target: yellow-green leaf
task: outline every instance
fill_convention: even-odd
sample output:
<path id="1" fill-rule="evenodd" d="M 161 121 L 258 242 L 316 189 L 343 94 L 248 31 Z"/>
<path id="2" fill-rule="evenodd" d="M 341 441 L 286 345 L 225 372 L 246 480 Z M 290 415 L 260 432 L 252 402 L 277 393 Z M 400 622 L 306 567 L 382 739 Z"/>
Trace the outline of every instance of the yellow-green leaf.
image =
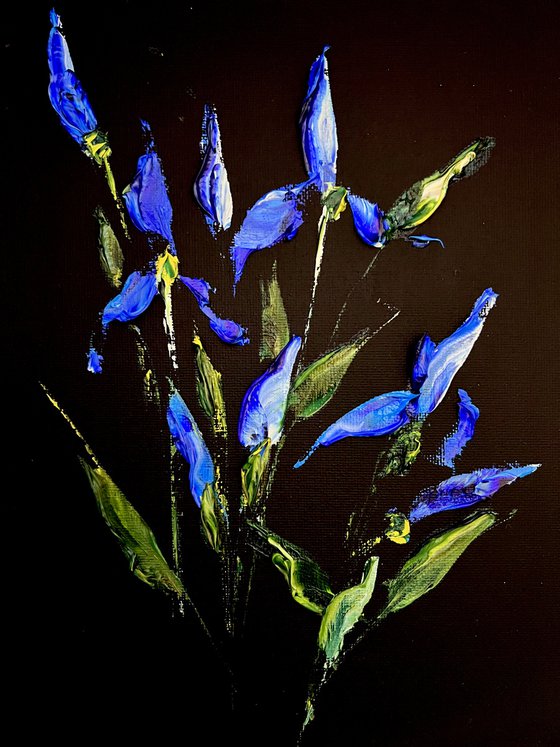
<path id="1" fill-rule="evenodd" d="M 224 540 L 224 534 L 227 530 L 227 515 L 217 495 L 215 485 L 208 484 L 204 490 L 201 501 L 201 523 L 204 534 L 211 548 L 219 554 L 223 552 Z"/>
<path id="2" fill-rule="evenodd" d="M 204 412 L 211 420 L 214 433 L 227 437 L 227 425 L 225 403 L 222 386 L 222 376 L 214 367 L 202 344 L 200 337 L 195 335 L 193 342 L 197 349 L 196 354 L 197 376 L 196 386 L 199 402 Z"/>
<path id="3" fill-rule="evenodd" d="M 180 580 L 168 565 L 157 544 L 154 534 L 144 520 L 101 466 L 92 466 L 80 457 L 80 461 L 88 478 L 101 514 L 107 525 L 118 541 L 129 562 L 130 570 L 141 580 L 152 587 L 175 593 L 180 596 L 184 596 L 184 589 Z"/>
<path id="4" fill-rule="evenodd" d="M 263 478 L 268 469 L 271 446 L 270 439 L 265 439 L 262 443 L 257 446 L 251 453 L 241 471 L 243 501 L 246 506 L 253 506 L 260 500 L 264 486 L 264 482 Z"/>
<path id="5" fill-rule="evenodd" d="M 456 561 L 472 542 L 496 523 L 497 515 L 491 511 L 477 516 L 465 524 L 447 531 L 431 539 L 411 558 L 406 562 L 397 576 L 388 582 L 388 598 L 386 606 L 379 615 L 379 619 L 385 618 L 388 614 L 403 609 L 434 588 L 441 582 Z"/>
<path id="6" fill-rule="evenodd" d="M 264 527 L 253 522 L 247 522 L 247 526 L 253 533 L 248 536 L 249 543 L 262 554 L 268 555 L 270 551 L 272 562 L 285 578 L 293 598 L 298 603 L 304 607 L 320 615 L 334 595 L 330 587 L 328 579 L 325 573 L 313 559 L 301 548 L 280 537 Z"/>
<path id="7" fill-rule="evenodd" d="M 271 279 L 267 284 L 261 279 L 262 317 L 260 355 L 260 361 L 275 359 L 290 340 L 289 324 L 277 278 L 276 261 L 273 266 Z"/>
<path id="8" fill-rule="evenodd" d="M 115 288 L 120 288 L 124 262 L 123 253 L 117 238 L 102 207 L 98 206 L 94 212 L 94 216 L 97 220 L 99 225 L 98 244 L 99 254 L 101 266 L 108 281 Z"/>
<path id="9" fill-rule="evenodd" d="M 305 419 L 314 415 L 331 400 L 354 358 L 361 348 L 368 342 L 371 337 L 369 330 L 365 328 L 347 343 L 338 347 L 321 357 L 301 372 L 294 382 L 290 390 L 288 401 L 288 408 L 296 419 Z"/>
<path id="10" fill-rule="evenodd" d="M 342 591 L 333 598 L 324 611 L 318 638 L 318 645 L 324 652 L 327 658 L 331 662 L 335 660 L 341 652 L 346 634 L 351 630 L 361 617 L 365 607 L 371 599 L 375 585 L 379 561 L 378 557 L 374 556 L 367 561 L 364 570 L 361 583 Z"/>

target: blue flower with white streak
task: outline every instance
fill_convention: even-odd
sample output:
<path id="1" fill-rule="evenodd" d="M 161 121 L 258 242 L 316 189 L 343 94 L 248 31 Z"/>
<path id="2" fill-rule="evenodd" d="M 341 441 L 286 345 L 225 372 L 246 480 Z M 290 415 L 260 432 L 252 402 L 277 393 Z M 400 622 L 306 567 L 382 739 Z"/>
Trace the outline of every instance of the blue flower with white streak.
<path id="1" fill-rule="evenodd" d="M 48 63 L 50 72 L 49 97 L 52 105 L 60 119 L 61 123 L 74 140 L 80 144 L 82 148 L 87 149 L 84 139 L 85 136 L 95 131 L 97 127 L 97 121 L 87 96 L 74 72 L 74 67 L 67 43 L 62 31 L 62 24 L 59 16 L 53 9 L 50 13 L 51 28 L 47 48 Z"/>
<path id="2" fill-rule="evenodd" d="M 207 486 L 212 486 L 215 479 L 215 473 L 213 461 L 199 429 L 190 411 L 179 393 L 175 392 L 170 396 L 167 414 L 167 421 L 172 438 L 177 449 L 190 466 L 189 475 L 189 482 L 191 494 L 197 506 L 201 507 L 202 497 Z"/>
<path id="3" fill-rule="evenodd" d="M 300 119 L 303 152 L 305 164 L 309 177 L 316 180 L 317 185 L 322 193 L 326 192 L 328 187 L 336 184 L 337 157 L 338 147 L 337 131 L 333 108 L 326 55 L 329 48 L 327 45 L 311 67 L 308 84 L 308 90 L 302 108 Z"/>
<path id="4" fill-rule="evenodd" d="M 495 468 L 482 469 L 469 473 L 454 476 L 440 483 L 436 486 L 423 490 L 415 500 L 408 517 L 410 522 L 414 523 L 422 519 L 439 512 L 469 507 L 494 495 L 499 489 L 533 473 L 542 465 L 532 464 L 521 467 L 511 467 L 503 469 Z"/>
<path id="5" fill-rule="evenodd" d="M 203 212 L 208 225 L 214 236 L 218 230 L 227 230 L 231 224 L 233 208 L 231 190 L 223 158 L 220 133 L 216 111 L 214 107 L 207 104 L 204 109 L 202 136 L 200 146 L 202 158 L 202 164 L 194 185 L 194 191 L 195 197 Z"/>
<path id="6" fill-rule="evenodd" d="M 453 433 L 445 438 L 440 450 L 439 459 L 439 463 L 450 468 L 454 468 L 454 463 L 456 458 L 461 455 L 463 449 L 466 445 L 474 436 L 475 426 L 480 414 L 479 408 L 473 402 L 465 390 L 459 388 L 458 392 L 459 396 L 458 408 L 459 412 L 457 425 Z"/>
<path id="7" fill-rule="evenodd" d="M 287 404 L 287 400 L 293 367 L 302 342 L 301 337 L 293 336 L 266 371 L 250 385 L 244 397 L 241 408 L 238 426 L 238 436 L 240 443 L 244 446 L 254 448 L 268 438 L 273 446 L 281 437 Z"/>
<path id="8" fill-rule="evenodd" d="M 302 466 L 320 446 L 328 447 L 342 439 L 349 437 L 372 437 L 392 434 L 410 421 L 409 406 L 419 395 L 406 391 L 395 391 L 380 395 L 358 406 L 341 417 L 321 434 L 304 458 L 300 460 L 293 467 L 297 469 Z"/>
<path id="9" fill-rule="evenodd" d="M 414 406 L 416 415 L 424 418 L 437 407 L 447 392 L 454 377 L 466 360 L 481 333 L 488 314 L 495 304 L 498 295 L 489 287 L 481 295 L 475 303 L 471 313 L 465 321 L 454 333 L 437 345 L 426 334 L 421 341 L 412 373 L 412 388 L 419 396 Z"/>

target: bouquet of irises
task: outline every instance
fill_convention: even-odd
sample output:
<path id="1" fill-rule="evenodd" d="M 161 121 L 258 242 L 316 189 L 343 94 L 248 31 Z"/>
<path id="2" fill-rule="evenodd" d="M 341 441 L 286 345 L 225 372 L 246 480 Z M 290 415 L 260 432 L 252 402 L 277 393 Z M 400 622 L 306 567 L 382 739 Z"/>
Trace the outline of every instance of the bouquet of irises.
<path id="1" fill-rule="evenodd" d="M 350 513 L 343 552 L 347 554 L 348 583 L 333 590 L 327 575 L 306 550 L 277 534 L 267 521 L 266 506 L 272 498 L 279 458 L 292 429 L 329 406 L 355 357 L 380 330 L 362 329 L 346 342 L 333 344 L 354 289 L 350 290 L 333 330 L 332 347 L 315 361 L 306 361 L 306 348 L 311 329 L 329 223 L 339 220 L 349 206 L 357 235 L 375 253 L 360 282 L 364 284 L 374 264 L 390 241 L 404 241 L 420 248 L 444 243 L 420 229 L 441 205 L 451 185 L 473 174 L 486 163 L 495 143 L 489 136 L 476 139 L 444 166 L 406 190 L 388 211 L 337 183 L 338 143 L 325 48 L 312 64 L 300 120 L 305 172 L 298 182 L 269 190 L 247 212 L 231 241 L 232 283 L 231 305 L 251 254 L 290 241 L 313 210 L 317 210 L 318 232 L 309 307 L 306 320 L 288 320 L 274 261 L 269 279 L 261 281 L 260 370 L 249 377 L 233 434 L 221 378 L 203 343 L 206 325 L 192 335 L 198 401 L 186 402 L 177 385 L 178 355 L 172 304 L 186 287 L 210 330 L 225 346 L 249 345 L 248 329 L 214 311 L 214 287 L 205 279 L 181 274 L 168 187 L 150 124 L 141 121 L 146 146 L 130 184 L 120 191 L 110 166 L 111 146 L 76 75 L 60 19 L 53 9 L 48 43 L 49 97 L 61 123 L 91 161 L 103 170 L 121 224 L 115 231 L 109 216 L 111 208 L 95 207 L 100 264 L 115 296 L 107 300 L 85 348 L 88 371 L 99 377 L 105 365 L 104 345 L 111 325 L 128 324 L 135 337 L 139 375 L 155 421 L 162 420 L 169 433 L 171 557 L 166 559 L 151 529 L 111 477 L 54 394 L 55 387 L 43 387 L 49 399 L 73 429 L 80 443 L 80 459 L 103 519 L 119 543 L 136 578 L 175 599 L 175 614 L 191 615 L 219 649 L 224 640 L 234 642 L 244 624 L 256 562 L 263 562 L 286 579 L 286 594 L 316 617 L 317 643 L 306 698 L 302 696 L 302 733 L 314 717 L 320 692 L 347 654 L 387 618 L 437 587 L 472 541 L 509 518 L 487 503 L 500 489 L 537 470 L 538 464 L 489 467 L 457 474 L 455 463 L 474 434 L 480 411 L 464 389 L 458 388 L 457 423 L 430 461 L 451 474 L 386 512 L 384 525 L 372 530 L 370 516 L 387 477 L 407 475 L 422 452 L 422 429 L 447 394 L 481 333 L 498 296 L 491 288 L 483 289 L 463 323 L 437 344 L 427 333 L 419 341 L 407 388 L 376 394 L 352 408 L 314 438 L 293 470 L 300 470 L 314 453 L 349 437 L 384 438 L 366 498 Z M 219 559 L 224 617 L 223 631 L 209 630 L 185 584 L 181 566 L 182 526 L 181 504 L 186 490 L 200 512 L 201 539 Z M 200 169 L 194 180 L 194 196 L 212 237 L 231 230 L 233 203 L 215 106 L 205 105 L 203 113 Z M 163 299 L 162 312 L 169 362 L 165 372 L 155 370 L 137 321 L 156 298 Z M 135 230 L 144 235 L 148 247 L 147 264 L 123 278 L 124 254 L 122 246 Z M 241 473 L 241 494 L 229 489 L 227 443 L 234 436 L 246 450 L 246 459 L 233 467 Z M 390 542 L 402 546 L 403 558 L 397 574 L 383 580 L 383 550 Z M 422 536 L 422 520 L 438 513 L 451 520 L 430 536 Z M 180 460 L 188 471 L 188 488 L 175 475 Z M 385 304 L 391 315 L 386 325 L 399 311 Z"/>

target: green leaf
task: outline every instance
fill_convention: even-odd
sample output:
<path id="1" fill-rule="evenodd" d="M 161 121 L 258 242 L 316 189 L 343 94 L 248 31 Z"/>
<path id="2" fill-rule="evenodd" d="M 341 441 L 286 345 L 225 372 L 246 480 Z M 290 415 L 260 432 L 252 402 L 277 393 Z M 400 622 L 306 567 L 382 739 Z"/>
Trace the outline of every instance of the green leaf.
<path id="1" fill-rule="evenodd" d="M 406 562 L 397 576 L 388 582 L 388 598 L 386 606 L 379 615 L 379 619 L 385 618 L 388 614 L 403 609 L 434 588 L 441 582 L 456 561 L 473 541 L 496 523 L 497 515 L 491 511 L 479 515 L 465 524 L 447 531 L 431 539 L 411 558 Z"/>
<path id="2" fill-rule="evenodd" d="M 173 592 L 180 596 L 184 596 L 184 589 L 180 580 L 168 565 L 159 548 L 150 528 L 101 466 L 92 466 L 80 457 L 80 461 L 88 478 L 102 516 L 111 531 L 117 539 L 129 562 L 130 570 L 142 581 L 152 587 Z"/>
<path id="3" fill-rule="evenodd" d="M 196 385 L 199 402 L 204 412 L 211 420 L 214 433 L 227 439 L 227 427 L 225 403 L 222 386 L 222 376 L 214 367 L 202 344 L 199 336 L 195 335 L 193 342 L 197 349 L 196 355 L 197 373 Z"/>
<path id="4" fill-rule="evenodd" d="M 438 170 L 428 177 L 417 182 L 399 197 L 386 216 L 391 227 L 390 232 L 392 238 L 398 237 L 429 219 L 441 204 L 446 195 L 449 185 L 458 180 L 472 175 L 487 162 L 495 142 L 491 137 L 477 139 L 458 154 L 444 167 Z"/>
<path id="5" fill-rule="evenodd" d="M 313 363 L 300 373 L 292 385 L 288 399 L 288 408 L 296 419 L 306 419 L 312 416 L 322 409 L 332 398 L 357 353 L 371 338 L 370 329 L 364 329 L 347 343 L 336 348 Z"/>
<path id="6" fill-rule="evenodd" d="M 421 448 L 422 430 L 424 422 L 422 419 L 412 421 L 401 428 L 395 437 L 387 453 L 384 466 L 379 473 L 379 477 L 382 478 L 392 475 L 402 476 L 406 475 L 420 453 Z"/>
<path id="7" fill-rule="evenodd" d="M 98 206 L 94 212 L 94 216 L 97 220 L 99 225 L 98 244 L 99 254 L 101 266 L 108 281 L 115 288 L 120 288 L 124 262 L 123 253 L 117 238 L 101 206 Z"/>
<path id="8" fill-rule="evenodd" d="M 258 551 L 263 554 L 268 554 L 272 548 L 271 558 L 273 563 L 282 574 L 286 580 L 292 596 L 295 601 L 311 611 L 321 614 L 330 600 L 334 596 L 325 573 L 313 559 L 301 548 L 287 541 L 265 528 L 252 522 L 247 522 L 247 526 L 253 530 L 253 536 L 248 537 L 249 543 Z M 259 537 L 262 542 L 256 542 Z"/>
<path id="9" fill-rule="evenodd" d="M 216 485 L 207 484 L 204 490 L 201 501 L 201 525 L 206 539 L 211 548 L 219 554 L 223 553 L 225 536 L 227 532 L 227 515 L 223 503 L 220 499 L 225 500 L 225 496 L 218 496 Z"/>
<path id="10" fill-rule="evenodd" d="M 344 638 L 359 620 L 365 607 L 371 599 L 375 585 L 379 561 L 378 557 L 374 556 L 367 561 L 364 570 L 361 583 L 345 590 L 336 595 L 327 606 L 324 612 L 319 632 L 318 645 L 324 652 L 329 662 L 335 661 L 343 648 Z"/>
<path id="11" fill-rule="evenodd" d="M 275 359 L 290 340 L 289 324 L 277 278 L 276 261 L 273 266 L 271 279 L 267 284 L 261 279 L 262 317 L 260 355 L 261 362 Z"/>
<path id="12" fill-rule="evenodd" d="M 246 463 L 242 468 L 241 472 L 243 501 L 246 506 L 253 506 L 260 500 L 265 483 L 263 479 L 268 470 L 271 447 L 270 439 L 266 439 L 254 449 L 249 456 Z"/>

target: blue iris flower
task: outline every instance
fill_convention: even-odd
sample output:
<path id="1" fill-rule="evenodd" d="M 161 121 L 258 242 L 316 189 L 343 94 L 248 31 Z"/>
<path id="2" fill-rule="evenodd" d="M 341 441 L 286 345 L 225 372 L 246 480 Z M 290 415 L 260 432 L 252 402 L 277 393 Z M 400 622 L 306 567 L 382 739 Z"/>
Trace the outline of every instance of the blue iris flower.
<path id="1" fill-rule="evenodd" d="M 220 339 L 227 344 L 242 345 L 249 343 L 245 328 L 233 321 L 219 317 L 211 307 L 209 294 L 212 287 L 204 280 L 177 275 L 178 264 L 172 231 L 173 213 L 160 160 L 156 152 L 150 126 L 145 122 L 141 122 L 147 138 L 146 152 L 138 161 L 137 173 L 132 183 L 124 190 L 123 194 L 129 214 L 137 228 L 150 236 L 159 237 L 167 243 L 167 249 L 174 261 L 167 272 L 167 283 L 172 284 L 177 276 L 193 295 L 201 311 L 209 320 L 209 326 Z M 129 322 L 136 318 L 146 310 L 160 290 L 163 294 L 169 289 L 159 287 L 156 261 L 149 272 L 133 272 L 125 281 L 122 291 L 109 302 L 103 311 L 101 320 L 104 330 L 112 321 Z M 90 355 L 88 370 L 98 373 L 102 367 L 93 365 Z"/>
<path id="2" fill-rule="evenodd" d="M 436 486 L 423 490 L 415 500 L 408 517 L 410 522 L 414 523 L 428 516 L 444 511 L 468 507 L 494 495 L 500 488 L 531 474 L 539 468 L 541 464 L 533 464 L 520 467 L 511 467 L 503 469 L 495 468 L 482 469 L 469 473 L 454 476 L 440 483 Z"/>
<path id="3" fill-rule="evenodd" d="M 214 107 L 206 104 L 204 110 L 201 145 L 202 164 L 194 185 L 195 198 L 201 207 L 210 230 L 215 235 L 217 231 L 228 229 L 231 224 L 233 208 L 231 190 L 223 158 L 220 133 L 216 111 Z"/>
<path id="4" fill-rule="evenodd" d="M 74 72 L 74 67 L 66 40 L 62 32 L 62 24 L 60 18 L 53 9 L 50 14 L 51 28 L 47 48 L 48 63 L 50 71 L 49 96 L 52 105 L 59 117 L 62 124 L 75 141 L 84 147 L 84 136 L 96 130 L 97 122 L 87 96 Z"/>
<path id="5" fill-rule="evenodd" d="M 450 468 L 454 467 L 455 459 L 461 454 L 464 447 L 474 437 L 475 426 L 480 414 L 479 408 L 474 404 L 465 390 L 458 389 L 459 399 L 458 408 L 459 412 L 457 425 L 453 433 L 445 438 L 440 450 L 439 463 Z"/>
<path id="6" fill-rule="evenodd" d="M 91 373 L 97 374 L 102 373 L 103 356 L 99 355 L 96 349 L 92 346 L 89 351 L 88 356 L 88 365 L 87 370 Z"/>
<path id="7" fill-rule="evenodd" d="M 395 391 L 377 396 L 358 406 L 341 417 L 321 434 L 304 458 L 300 460 L 293 467 L 297 469 L 302 466 L 313 453 L 321 446 L 329 446 L 344 438 L 351 437 L 367 437 L 387 435 L 395 432 L 404 425 L 410 422 L 409 406 L 418 395 L 408 391 Z"/>
<path id="8" fill-rule="evenodd" d="M 173 441 L 177 449 L 190 466 L 189 477 L 190 490 L 193 498 L 199 508 L 201 505 L 202 497 L 207 486 L 213 485 L 215 477 L 214 465 L 209 451 L 205 444 L 203 437 L 190 411 L 184 401 L 178 393 L 174 392 L 170 397 L 167 413 L 168 424 Z"/>
<path id="9" fill-rule="evenodd" d="M 420 417 L 425 417 L 435 409 L 445 396 L 456 373 L 465 362 L 481 332 L 488 314 L 495 304 L 498 295 L 489 287 L 481 295 L 475 303 L 471 313 L 465 321 L 454 333 L 437 345 L 426 334 L 421 341 L 412 373 L 412 388 L 419 396 L 415 404 L 415 412 Z"/>
<path id="10" fill-rule="evenodd" d="M 258 201 L 249 212 L 233 244 L 231 252 L 235 270 L 235 284 L 240 280 L 246 262 L 251 253 L 293 238 L 303 221 L 300 206 L 305 187 L 312 187 L 321 191 L 323 204 L 328 210 L 328 220 L 337 220 L 348 201 L 357 232 L 365 243 L 376 248 L 382 248 L 392 238 L 403 238 L 421 249 L 433 242 L 443 243 L 440 239 L 423 234 L 411 235 L 413 228 L 428 218 L 440 204 L 451 182 L 469 175 L 487 160 L 487 154 L 494 144 L 491 138 L 480 139 L 463 151 L 442 170 L 417 183 L 403 194 L 386 215 L 377 204 L 350 193 L 346 187 L 336 187 L 338 140 L 326 58 L 327 46 L 311 66 L 307 92 L 303 103 L 300 119 L 304 163 L 309 177 L 305 183 L 269 192 Z"/>
<path id="11" fill-rule="evenodd" d="M 266 371 L 250 385 L 244 397 L 241 408 L 238 426 L 238 435 L 240 443 L 244 446 L 254 448 L 263 442 L 266 438 L 270 439 L 271 444 L 276 444 L 281 437 L 286 409 L 292 371 L 302 341 L 300 337 L 293 336 Z"/>

